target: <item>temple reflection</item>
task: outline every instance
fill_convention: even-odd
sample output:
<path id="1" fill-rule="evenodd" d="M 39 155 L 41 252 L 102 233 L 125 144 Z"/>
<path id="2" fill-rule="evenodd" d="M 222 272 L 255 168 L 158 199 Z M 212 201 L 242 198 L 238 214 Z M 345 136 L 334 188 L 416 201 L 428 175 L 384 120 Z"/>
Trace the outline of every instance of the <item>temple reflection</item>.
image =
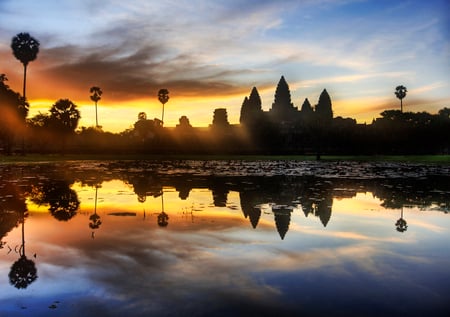
<path id="1" fill-rule="evenodd" d="M 161 227 L 168 227 L 170 216 L 165 207 L 164 188 L 177 191 L 180 202 L 188 199 L 192 190 L 201 189 L 209 193 L 212 208 L 230 208 L 228 200 L 230 193 L 238 193 L 240 209 L 244 218 L 248 220 L 252 229 L 257 229 L 263 213 L 262 206 L 270 206 L 269 210 L 273 215 L 273 223 L 282 241 L 287 236 L 293 213 L 302 213 L 305 218 L 316 217 L 325 228 L 332 220 L 333 200 L 354 197 L 359 193 L 370 193 L 381 201 L 381 207 L 400 210 L 400 218 L 395 224 L 397 232 L 405 232 L 408 228 L 403 209 L 415 206 L 422 208 L 433 206 L 435 210 L 448 211 L 450 207 L 450 186 L 445 177 L 435 177 L 431 179 L 358 179 L 278 176 L 269 177 L 247 176 L 225 176 L 170 174 L 164 175 L 158 174 L 157 169 L 148 169 L 131 168 L 126 170 L 109 168 L 105 171 L 99 172 L 98 167 L 71 170 L 67 168 L 43 165 L 28 169 L 24 168 L 20 169 L 20 178 L 15 170 L 4 171 L 0 180 L 0 194 L 3 198 L 0 202 L 0 237 L 4 237 L 7 233 L 20 224 L 27 209 L 26 200 L 39 206 L 45 206 L 53 217 L 60 221 L 69 221 L 76 216 L 82 203 L 72 185 L 79 182 L 84 187 L 92 188 L 94 197 L 93 213 L 89 211 L 89 227 L 92 231 L 92 237 L 106 219 L 102 219 L 97 210 L 98 192 L 104 182 L 118 180 L 123 184 L 129 186 L 140 204 L 145 204 L 148 197 L 161 200 L 159 209 L 147 211 L 156 215 L 156 224 Z M 123 216 L 137 216 L 137 210 L 110 211 L 106 215 Z M 189 216 L 194 219 L 192 206 Z M 182 210 L 183 214 L 188 214 L 190 210 Z M 144 207 L 144 218 L 147 212 Z M 1 248 L 6 244 L 2 241 Z"/>

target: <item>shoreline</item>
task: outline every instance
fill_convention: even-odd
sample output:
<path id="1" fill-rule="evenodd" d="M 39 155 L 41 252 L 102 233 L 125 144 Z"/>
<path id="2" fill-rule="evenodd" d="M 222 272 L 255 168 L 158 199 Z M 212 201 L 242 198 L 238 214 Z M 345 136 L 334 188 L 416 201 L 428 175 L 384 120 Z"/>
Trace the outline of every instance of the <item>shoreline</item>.
<path id="1" fill-rule="evenodd" d="M 173 154 L 167 155 L 145 154 L 68 154 L 64 155 L 56 154 L 49 154 L 45 155 L 35 154 L 29 154 L 27 155 L 22 155 L 0 156 L 0 164 L 61 162 L 76 161 L 128 161 L 183 160 L 198 160 L 202 161 L 225 160 L 258 161 L 281 161 L 285 160 L 298 161 L 316 161 L 316 155 L 201 155 Z M 359 161 L 364 162 L 379 161 L 394 162 L 419 163 L 450 164 L 450 155 L 355 155 L 322 155 L 320 161 Z"/>

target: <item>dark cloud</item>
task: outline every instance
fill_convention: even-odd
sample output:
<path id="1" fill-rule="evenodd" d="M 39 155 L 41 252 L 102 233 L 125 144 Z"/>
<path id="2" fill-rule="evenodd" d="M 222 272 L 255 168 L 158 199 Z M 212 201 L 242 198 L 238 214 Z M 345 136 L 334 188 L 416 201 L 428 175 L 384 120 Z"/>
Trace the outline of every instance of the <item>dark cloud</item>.
<path id="1" fill-rule="evenodd" d="M 155 91 L 164 85 L 172 90 L 176 90 L 178 95 L 189 96 L 212 96 L 232 94 L 243 91 L 241 87 L 232 81 L 233 76 L 244 73 L 245 69 L 230 70 L 213 65 L 201 64 L 192 56 L 185 54 L 170 56 L 165 48 L 160 46 L 148 44 L 134 47 L 125 47 L 121 45 L 117 47 L 102 47 L 87 50 L 71 45 L 52 48 L 45 50 L 41 55 L 41 61 L 44 66 L 41 70 L 43 77 L 49 78 L 74 90 L 86 91 L 86 85 L 98 84 L 117 100 L 123 100 L 141 98 L 148 96 L 150 92 Z"/>

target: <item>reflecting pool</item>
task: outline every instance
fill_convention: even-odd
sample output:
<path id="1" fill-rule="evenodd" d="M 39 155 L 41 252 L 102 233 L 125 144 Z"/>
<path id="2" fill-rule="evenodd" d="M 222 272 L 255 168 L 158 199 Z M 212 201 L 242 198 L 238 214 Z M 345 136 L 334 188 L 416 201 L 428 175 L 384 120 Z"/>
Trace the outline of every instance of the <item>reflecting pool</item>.
<path id="1" fill-rule="evenodd" d="M 0 165 L 0 316 L 350 316 L 446 316 L 450 310 L 448 296 L 450 289 L 450 166 L 392 163 L 266 161 L 111 161 Z"/>

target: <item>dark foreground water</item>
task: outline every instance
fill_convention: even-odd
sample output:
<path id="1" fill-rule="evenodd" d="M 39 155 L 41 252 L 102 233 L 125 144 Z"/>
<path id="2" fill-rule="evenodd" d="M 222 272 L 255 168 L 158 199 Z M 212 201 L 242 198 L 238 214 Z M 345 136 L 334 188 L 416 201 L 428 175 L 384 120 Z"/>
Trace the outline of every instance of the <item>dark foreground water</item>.
<path id="1" fill-rule="evenodd" d="M 0 165 L 0 316 L 448 316 L 450 309 L 450 166 L 388 163 L 264 161 L 155 161 L 151 162 L 80 162 L 52 164 Z"/>

